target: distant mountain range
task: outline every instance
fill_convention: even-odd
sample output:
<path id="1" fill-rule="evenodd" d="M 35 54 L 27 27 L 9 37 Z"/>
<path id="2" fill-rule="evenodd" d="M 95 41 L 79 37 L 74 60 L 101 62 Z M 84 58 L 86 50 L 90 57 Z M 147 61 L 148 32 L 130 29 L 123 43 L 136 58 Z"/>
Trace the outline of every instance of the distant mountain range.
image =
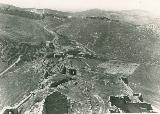
<path id="1" fill-rule="evenodd" d="M 109 56 L 116 58 L 130 59 L 135 58 L 139 60 L 151 58 L 151 54 L 155 48 L 159 45 L 156 45 L 159 40 L 160 39 L 156 36 L 159 35 L 159 25 L 158 20 L 154 18 L 147 12 L 139 10 L 121 11 L 106 11 L 97 9 L 93 9 L 85 11 L 72 13 L 70 12 L 65 12 L 47 9 L 19 8 L 14 6 L 1 4 L 0 7 L 0 15 L 1 39 L 7 39 L 17 40 L 21 42 L 28 42 L 35 43 L 51 39 L 52 36 L 42 29 L 47 25 L 51 30 L 55 30 L 58 33 L 64 36 L 69 40 L 77 40 L 87 45 L 92 49 L 101 54 L 106 54 Z M 156 52 L 152 54 L 158 53 L 156 48 Z"/>
<path id="2" fill-rule="evenodd" d="M 142 59 L 148 59 L 152 57 L 157 58 L 156 56 L 152 56 L 151 53 L 155 55 L 160 51 L 156 48 L 159 41 L 158 34 L 159 36 L 159 23 L 158 19 L 153 18 L 148 12 L 139 10 L 121 11 L 106 11 L 97 9 L 93 9 L 85 11 L 72 13 L 70 12 L 65 12 L 47 9 L 22 8 L 17 7 L 9 5 L 1 4 L 0 7 L 0 24 L 1 30 L 0 28 L 1 39 L 11 39 L 15 41 L 22 42 L 28 42 L 35 43 L 52 39 L 50 34 L 43 30 L 46 25 L 52 30 L 54 30 L 61 35 L 66 37 L 65 40 L 77 40 L 86 45 L 100 54 L 106 54 L 109 56 L 116 58 L 130 59 L 134 58 L 138 59 L 135 61 L 142 61 Z M 157 52 L 153 52 L 154 49 Z"/>

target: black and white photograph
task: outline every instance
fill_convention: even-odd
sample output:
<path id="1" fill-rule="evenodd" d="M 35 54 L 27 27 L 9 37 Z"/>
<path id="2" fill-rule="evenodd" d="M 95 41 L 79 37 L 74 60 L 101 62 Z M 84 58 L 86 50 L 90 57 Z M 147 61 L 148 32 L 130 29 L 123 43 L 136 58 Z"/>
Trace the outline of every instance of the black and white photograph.
<path id="1" fill-rule="evenodd" d="M 0 0 L 0 114 L 98 114 L 121 113 L 160 113 L 160 0 Z"/>

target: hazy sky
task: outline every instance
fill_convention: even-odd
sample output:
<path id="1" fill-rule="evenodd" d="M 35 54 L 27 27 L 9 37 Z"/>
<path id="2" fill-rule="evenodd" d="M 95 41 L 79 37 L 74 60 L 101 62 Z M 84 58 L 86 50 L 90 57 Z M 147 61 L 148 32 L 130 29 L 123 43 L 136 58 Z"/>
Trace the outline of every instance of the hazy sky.
<path id="1" fill-rule="evenodd" d="M 46 8 L 62 10 L 69 11 L 79 11 L 83 10 L 96 8 L 108 10 L 124 10 L 137 9 L 146 10 L 154 14 L 159 15 L 160 15 L 160 0 L 0 0 L 0 4 L 1 3 L 11 4 L 19 7 L 36 8 Z"/>

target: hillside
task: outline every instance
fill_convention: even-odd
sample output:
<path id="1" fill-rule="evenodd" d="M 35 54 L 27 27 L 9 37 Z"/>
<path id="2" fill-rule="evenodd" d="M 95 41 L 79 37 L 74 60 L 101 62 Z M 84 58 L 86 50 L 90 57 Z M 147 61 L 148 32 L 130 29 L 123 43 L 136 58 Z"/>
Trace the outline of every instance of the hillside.
<path id="1" fill-rule="evenodd" d="M 150 26 L 148 25 L 143 25 L 139 26 L 131 24 L 121 21 L 108 20 L 90 19 L 86 18 L 88 19 L 73 19 L 70 23 L 66 24 L 63 25 L 65 26 L 57 30 L 58 33 L 68 37 L 69 38 L 73 40 L 76 40 L 87 46 L 91 49 L 95 51 L 96 53 L 111 56 L 111 58 L 118 58 L 124 60 L 139 62 L 149 61 L 151 58 L 155 43 L 157 43 L 158 40 L 159 42 L 159 32 L 156 31 L 152 28 L 146 26 Z M 154 27 L 155 23 L 153 23 Z"/>
<path id="2" fill-rule="evenodd" d="M 158 83 L 160 82 L 160 78 L 157 76 L 159 65 L 159 54 L 160 50 L 159 46 L 160 40 L 159 26 L 159 21 L 155 19 L 147 12 L 138 10 L 130 11 L 105 11 L 96 9 L 80 12 L 71 13 L 47 9 L 21 8 L 2 4 L 0 7 L 0 62 L 1 66 L 0 81 L 0 89 L 1 93 L 0 98 L 0 109 L 8 105 L 13 106 L 21 101 L 25 97 L 32 92 L 31 99 L 27 100 L 20 108 L 23 114 L 28 111 L 33 114 L 42 107 L 47 110 L 51 109 L 55 111 L 57 110 L 51 107 L 56 106 L 53 102 L 57 103 L 56 107 L 60 110 L 64 107 L 64 113 L 69 110 L 73 113 L 77 113 L 80 111 L 84 113 L 98 113 L 102 114 L 109 111 L 136 112 L 141 112 L 142 107 L 138 104 L 143 104 L 148 106 L 144 112 L 154 112 L 151 105 L 158 107 L 160 101 L 155 102 L 155 100 L 159 94 L 160 96 Z M 109 100 L 109 97 L 121 96 L 120 99 L 123 100 L 121 97 L 127 97 L 125 107 L 117 105 L 115 107 L 108 104 L 110 103 L 114 103 Z M 144 96 L 144 101 L 134 97 L 134 93 L 142 93 Z M 53 98 L 56 95 L 60 102 Z M 49 114 L 53 111 L 48 111 L 47 114 Z M 132 108 L 136 108 L 136 110 L 132 110 Z M 135 101 L 138 105 L 134 103 Z M 72 107 L 72 109 L 67 109 Z"/>
<path id="3" fill-rule="evenodd" d="M 98 17 L 105 17 L 112 20 L 117 20 L 127 22 L 131 24 L 140 25 L 149 23 L 153 21 L 153 15 L 146 11 L 140 10 L 130 10 L 114 11 L 108 11 L 96 9 L 92 9 L 90 10 L 79 12 L 73 13 L 73 16 L 78 17 L 95 17 L 93 16 Z"/>

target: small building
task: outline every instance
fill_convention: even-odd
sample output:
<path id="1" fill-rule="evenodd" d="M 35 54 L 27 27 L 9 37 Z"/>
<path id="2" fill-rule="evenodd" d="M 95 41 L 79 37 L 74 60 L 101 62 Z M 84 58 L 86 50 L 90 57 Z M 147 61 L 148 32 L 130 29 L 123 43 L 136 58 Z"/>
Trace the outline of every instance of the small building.
<path id="1" fill-rule="evenodd" d="M 63 68 L 60 68 L 60 73 L 63 74 L 76 75 L 77 75 L 77 71 L 79 71 L 75 68 L 70 66 L 65 66 L 64 64 Z"/>
<path id="2" fill-rule="evenodd" d="M 50 41 L 46 41 L 46 47 L 53 49 L 55 49 L 55 47 L 54 43 Z"/>
<path id="3" fill-rule="evenodd" d="M 71 69 L 67 69 L 69 70 L 69 74 L 72 75 L 77 75 L 77 70 L 73 68 L 69 68 Z"/>
<path id="4" fill-rule="evenodd" d="M 49 45 L 51 41 L 46 41 L 46 47 L 49 47 Z"/>

